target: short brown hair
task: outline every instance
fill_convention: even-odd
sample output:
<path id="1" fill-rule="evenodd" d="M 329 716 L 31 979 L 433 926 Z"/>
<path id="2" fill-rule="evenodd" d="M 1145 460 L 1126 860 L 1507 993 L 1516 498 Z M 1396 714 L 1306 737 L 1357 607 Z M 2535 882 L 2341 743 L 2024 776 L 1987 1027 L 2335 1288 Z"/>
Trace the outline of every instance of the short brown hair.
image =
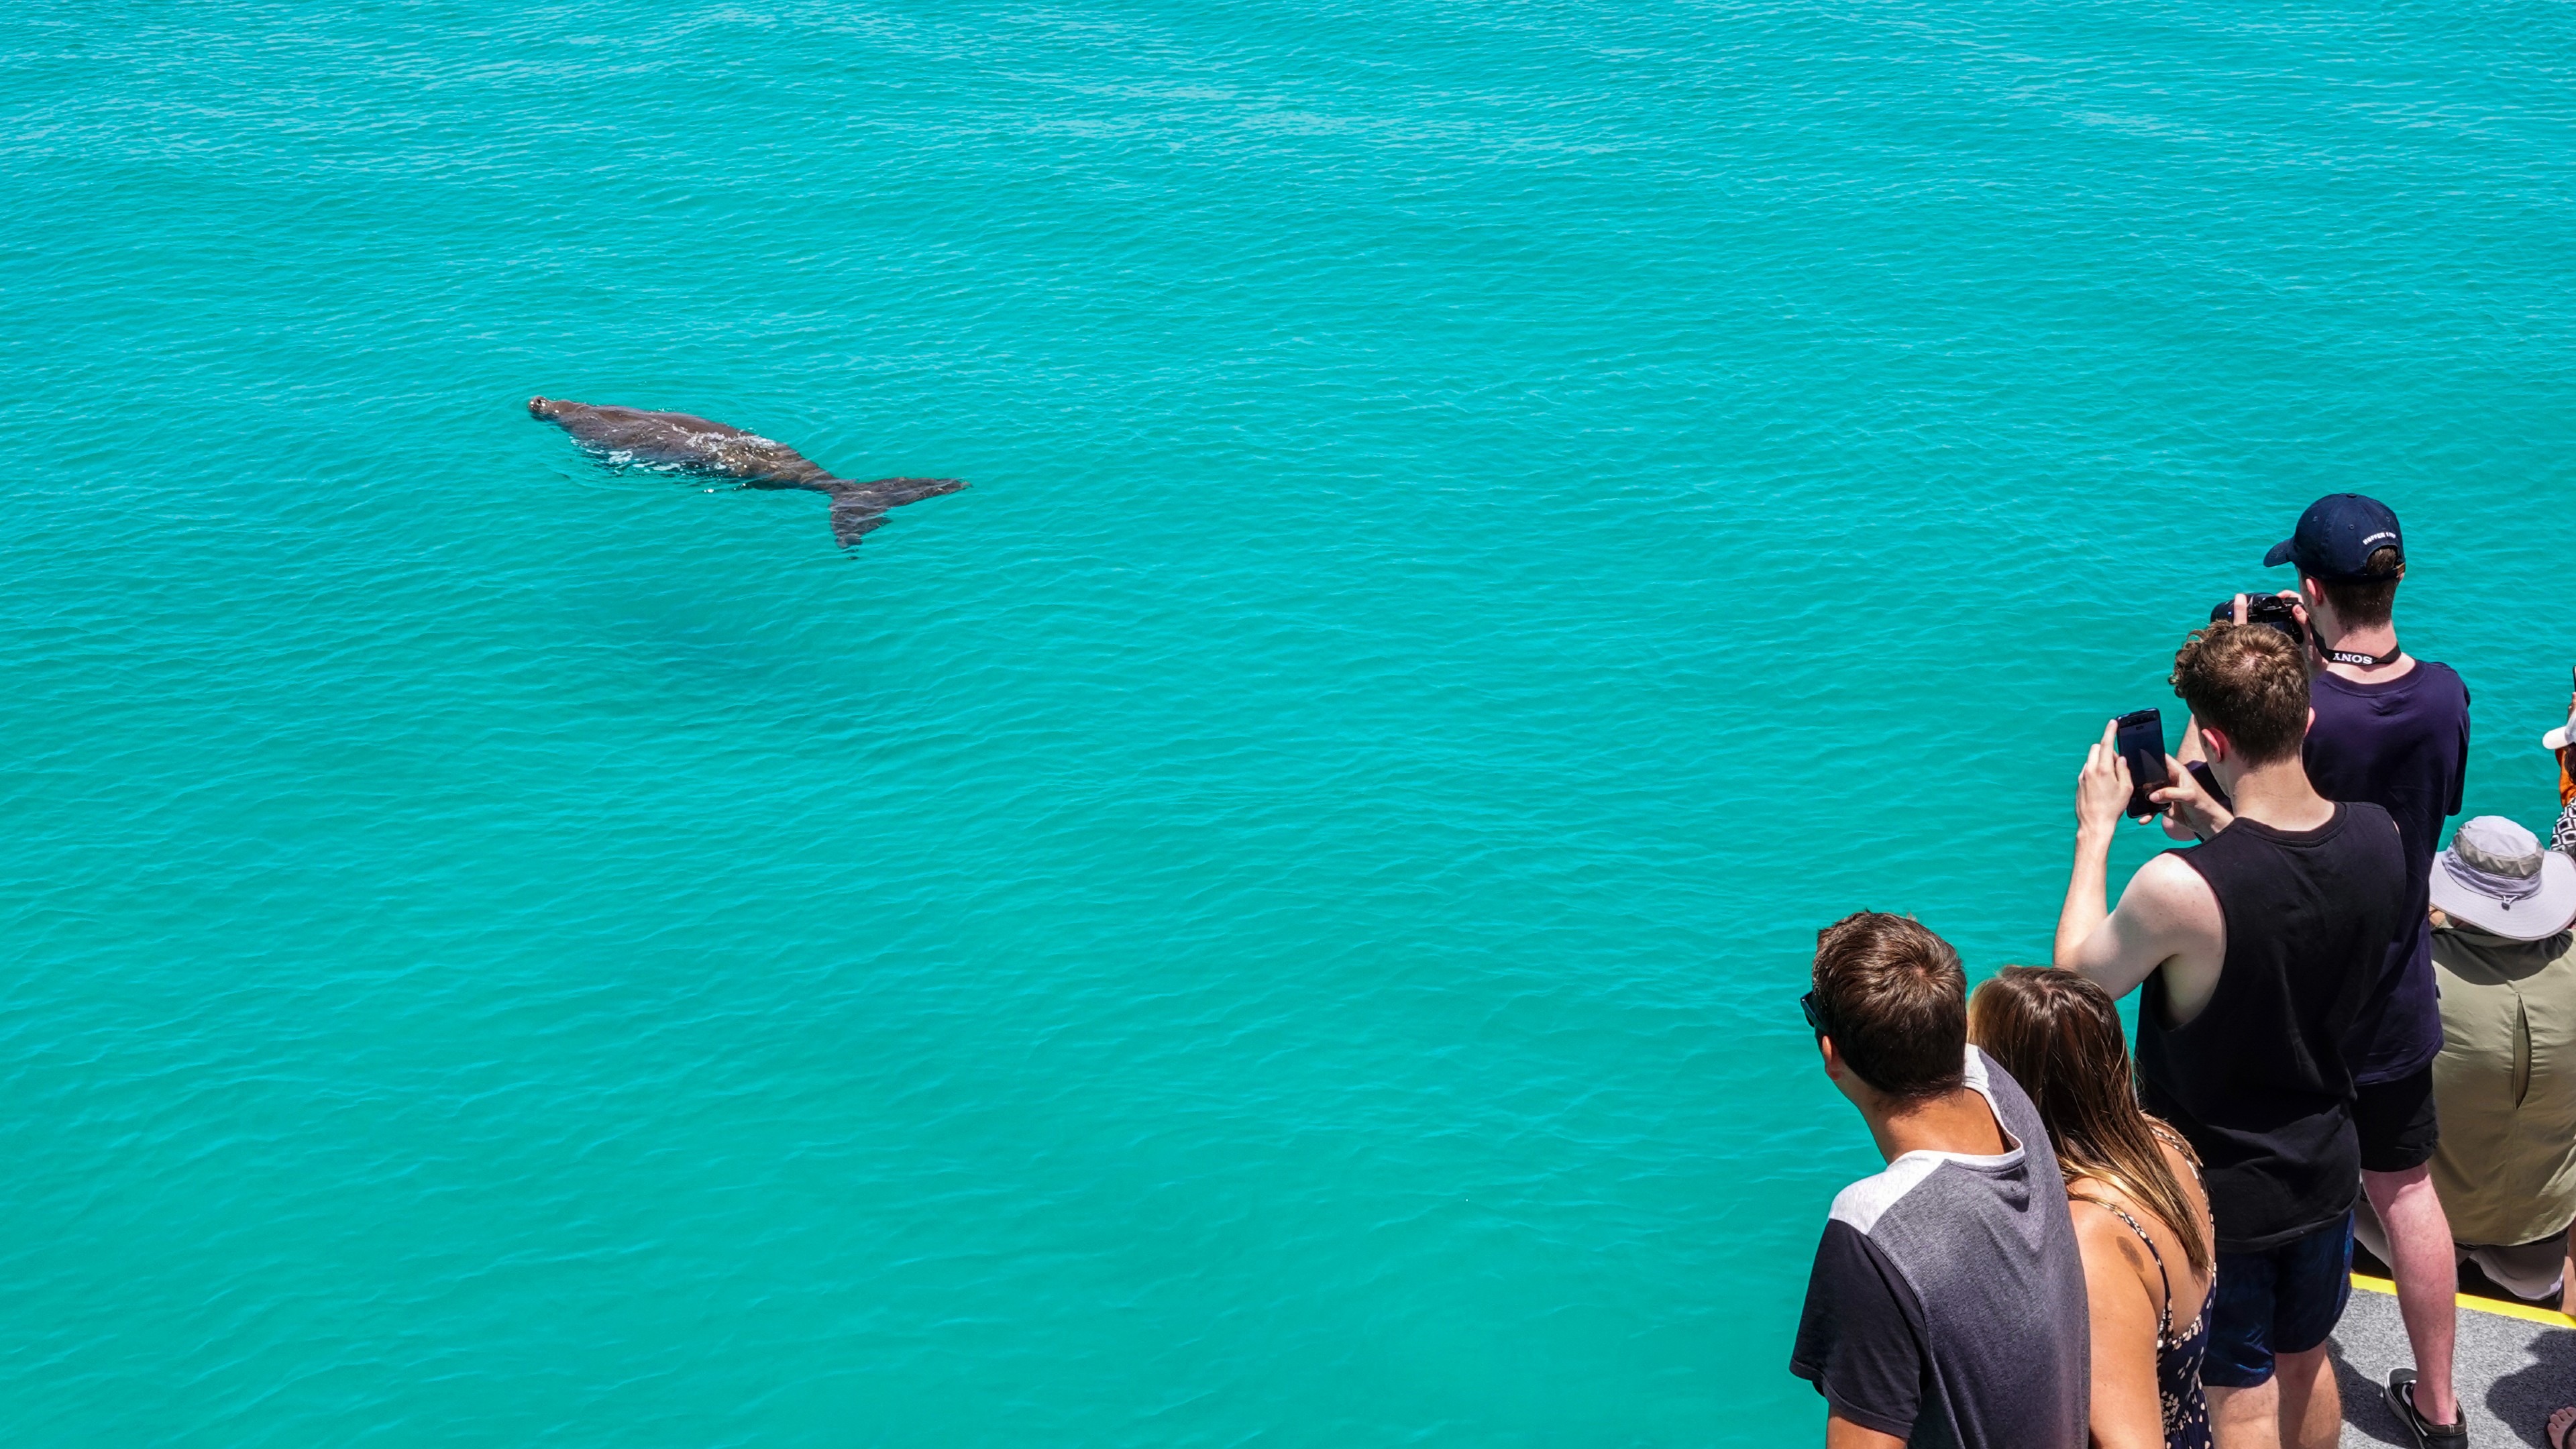
<path id="1" fill-rule="evenodd" d="M 1943 939 L 1910 917 L 1860 911 L 1819 932 L 1813 977 L 1820 1013 L 1843 1061 L 1867 1084 L 1892 1097 L 1919 1100 L 1961 1087 L 1967 1031 L 1964 974 L 1958 954 Z"/>
<path id="2" fill-rule="evenodd" d="M 2218 623 L 2193 632 L 2177 654 L 2169 682 L 2197 720 L 2226 734 L 2248 766 L 2266 764 L 2298 753 L 2307 730 L 2310 703 L 2308 676 L 2297 646 L 2269 625 Z"/>
<path id="3" fill-rule="evenodd" d="M 2382 546 L 2371 553 L 2365 564 L 2365 578 L 2346 581 L 2314 580 L 2320 593 L 2342 622 L 2353 627 L 2375 627 L 2388 623 L 2392 615 L 2394 594 L 2406 571 L 2400 552 L 2395 546 Z"/>

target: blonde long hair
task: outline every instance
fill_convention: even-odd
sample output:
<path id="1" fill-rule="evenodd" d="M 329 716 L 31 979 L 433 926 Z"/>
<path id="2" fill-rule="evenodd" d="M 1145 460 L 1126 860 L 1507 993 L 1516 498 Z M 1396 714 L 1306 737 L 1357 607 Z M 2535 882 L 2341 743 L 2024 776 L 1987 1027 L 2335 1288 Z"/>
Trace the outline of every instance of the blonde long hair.
<path id="1" fill-rule="evenodd" d="M 2202 1220 L 2159 1146 L 2160 1137 L 2196 1164 L 2197 1158 L 2173 1130 L 2138 1106 L 2130 1057 L 2113 1001 L 2102 989 L 2068 970 L 2009 966 L 1976 989 L 1969 1003 L 1969 1039 L 1995 1059 L 2027 1093 L 2045 1125 L 2065 1180 L 2091 1179 L 2109 1184 L 2164 1223 L 2181 1242 L 2194 1276 L 2207 1277 L 2213 1253 Z"/>

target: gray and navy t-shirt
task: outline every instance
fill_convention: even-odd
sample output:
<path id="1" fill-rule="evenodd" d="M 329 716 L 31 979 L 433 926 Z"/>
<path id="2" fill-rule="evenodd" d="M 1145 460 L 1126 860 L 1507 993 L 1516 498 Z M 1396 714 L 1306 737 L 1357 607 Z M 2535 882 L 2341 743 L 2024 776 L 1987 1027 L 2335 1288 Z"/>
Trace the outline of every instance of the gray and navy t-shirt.
<path id="1" fill-rule="evenodd" d="M 1838 1194 L 1815 1259 L 1791 1366 L 1794 1374 L 1812 1381 L 1842 1417 L 1915 1446 L 1972 1446 L 1976 1449 L 2078 1449 L 2088 1441 L 2089 1323 L 2085 1281 L 2060 1173 L 2037 1112 L 2011 1077 L 1973 1046 L 1966 1053 L 1966 1084 L 1985 1098 L 2011 1145 L 2003 1155 L 1979 1156 L 1923 1151 L 1908 1153 Z"/>

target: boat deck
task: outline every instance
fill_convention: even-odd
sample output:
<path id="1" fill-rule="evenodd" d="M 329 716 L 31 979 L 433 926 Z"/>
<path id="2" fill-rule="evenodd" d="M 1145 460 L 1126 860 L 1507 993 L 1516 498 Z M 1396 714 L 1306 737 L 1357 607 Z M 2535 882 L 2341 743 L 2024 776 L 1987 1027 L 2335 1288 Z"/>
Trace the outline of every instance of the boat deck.
<path id="1" fill-rule="evenodd" d="M 2472 1443 L 2483 1447 L 2518 1443 L 2545 1448 L 2544 1423 L 2555 1408 L 2576 1402 L 2576 1323 L 2562 1314 L 2461 1295 L 2455 1368 L 2460 1397 L 2469 1412 Z M 2383 1280 L 2356 1274 L 2356 1289 L 2334 1336 L 2334 1350 L 2346 1421 L 2341 1441 L 2345 1449 L 2378 1449 L 2378 1445 L 2413 1449 L 2410 1438 L 2383 1402 L 2381 1386 L 2389 1370 L 2413 1363 L 2396 1302 Z"/>

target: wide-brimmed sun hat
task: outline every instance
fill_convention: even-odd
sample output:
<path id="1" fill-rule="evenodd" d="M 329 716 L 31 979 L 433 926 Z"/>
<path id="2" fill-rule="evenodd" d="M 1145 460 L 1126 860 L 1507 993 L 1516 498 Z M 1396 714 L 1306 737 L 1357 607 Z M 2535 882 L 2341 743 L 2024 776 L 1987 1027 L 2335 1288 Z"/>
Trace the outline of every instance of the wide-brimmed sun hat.
<path id="1" fill-rule="evenodd" d="M 2576 859 L 2558 851 L 2544 849 L 2532 832 L 2504 817 L 2480 816 L 2460 825 L 2450 846 L 2437 856 L 2430 875 L 2431 902 L 2455 921 L 2511 940 L 2537 940 L 2552 936 L 2576 922 Z"/>

